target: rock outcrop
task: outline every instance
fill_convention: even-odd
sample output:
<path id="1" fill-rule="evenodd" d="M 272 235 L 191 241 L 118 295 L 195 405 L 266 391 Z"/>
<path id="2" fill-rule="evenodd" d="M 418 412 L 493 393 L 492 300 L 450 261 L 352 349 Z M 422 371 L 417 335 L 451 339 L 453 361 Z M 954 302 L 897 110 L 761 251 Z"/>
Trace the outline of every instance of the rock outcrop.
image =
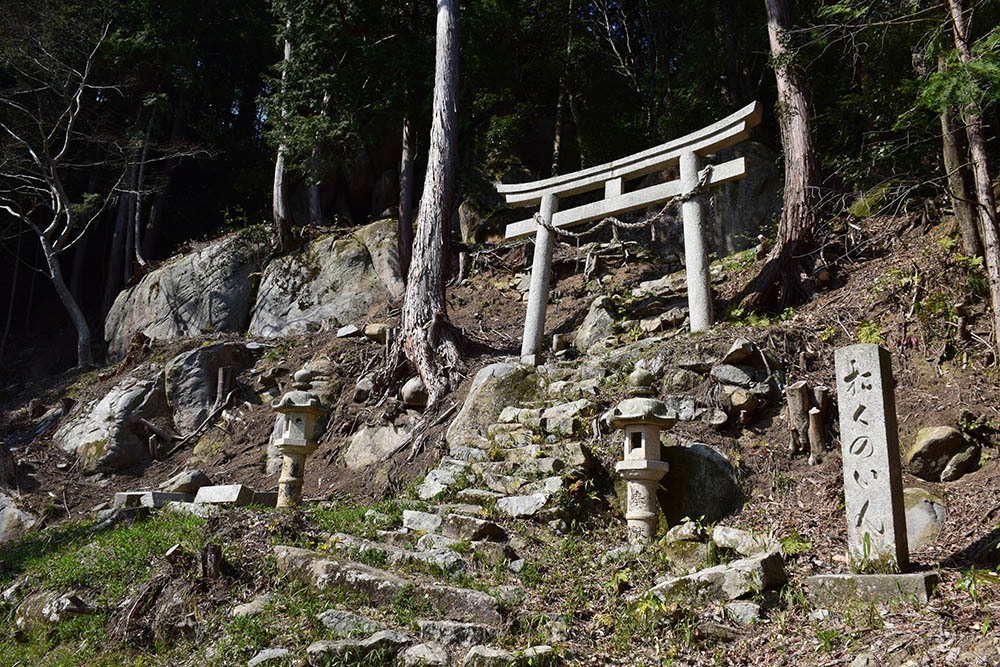
<path id="1" fill-rule="evenodd" d="M 336 328 L 363 318 L 374 304 L 388 300 L 390 295 L 374 268 L 372 257 L 365 245 L 357 236 L 342 237 L 331 234 L 316 239 L 297 251 L 274 260 L 265 267 L 249 327 L 249 335 L 270 338 L 297 335 L 326 328 Z"/>
<path id="2" fill-rule="evenodd" d="M 152 419 L 168 412 L 162 373 L 154 378 L 149 380 L 130 375 L 120 381 L 102 398 L 87 404 L 78 404 L 54 435 L 54 442 L 63 450 L 76 455 L 84 472 L 90 473 L 125 469 L 148 457 L 148 444 L 136 432 L 134 425 L 139 418 Z"/>
<path id="3" fill-rule="evenodd" d="M 241 332 L 246 329 L 254 296 L 254 282 L 251 277 L 259 269 L 257 257 L 262 255 L 251 231 L 245 230 L 213 242 L 198 251 L 183 256 L 149 273 L 136 285 L 119 293 L 105 320 L 104 336 L 108 344 L 108 359 L 115 362 L 125 355 L 135 335 L 141 333 L 155 341 L 165 341 L 208 332 Z"/>

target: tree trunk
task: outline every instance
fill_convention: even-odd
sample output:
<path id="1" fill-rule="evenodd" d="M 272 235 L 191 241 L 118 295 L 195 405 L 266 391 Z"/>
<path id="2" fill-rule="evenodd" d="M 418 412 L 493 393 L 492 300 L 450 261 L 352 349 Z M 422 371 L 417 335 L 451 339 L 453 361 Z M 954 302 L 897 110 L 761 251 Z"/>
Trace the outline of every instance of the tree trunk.
<path id="1" fill-rule="evenodd" d="M 288 190 L 285 175 L 285 155 L 287 151 L 287 145 L 282 141 L 278 147 L 275 163 L 272 198 L 274 222 L 278 236 L 281 252 L 289 251 L 294 245 L 294 236 L 292 232 L 288 201 Z M 291 59 L 291 43 L 287 38 L 284 42 L 284 62 L 286 66 Z M 287 76 L 283 70 L 281 80 L 281 87 L 284 92 Z M 291 21 L 289 18 L 286 22 L 286 30 L 290 29 Z M 280 112 L 284 115 L 285 111 L 283 108 Z"/>
<path id="2" fill-rule="evenodd" d="M 91 350 L 91 335 L 85 315 L 72 295 L 63 278 L 58 256 L 50 243 L 40 232 L 37 232 L 39 240 L 48 269 L 50 278 L 57 294 L 66 309 L 77 332 L 77 364 L 79 368 L 87 368 L 93 366 L 93 358 Z"/>
<path id="3" fill-rule="evenodd" d="M 980 227 L 984 249 L 984 256 L 990 289 L 993 311 L 995 344 L 1000 348 L 1000 233 L 998 235 L 996 205 L 989 175 L 986 145 L 981 116 L 982 109 L 970 103 L 964 110 L 966 129 L 973 169 Z M 964 66 L 973 61 L 961 0 L 949 0 L 954 39 L 959 58 Z M 997 360 L 1000 361 L 1000 349 L 996 353 Z"/>
<path id="4" fill-rule="evenodd" d="M 125 203 L 125 240 L 123 256 L 123 271 L 122 278 L 123 284 L 127 284 L 133 273 L 133 258 L 134 234 L 135 230 L 133 222 L 135 218 L 136 192 L 138 181 L 138 166 L 136 161 L 138 156 L 133 153 L 130 158 L 127 183 L 128 192 L 124 195 Z"/>
<path id="5" fill-rule="evenodd" d="M 417 370 L 427 390 L 429 408 L 459 382 L 458 367 L 461 358 L 458 333 L 447 320 L 445 293 L 445 251 L 444 234 L 449 228 L 454 191 L 457 144 L 458 60 L 458 6 L 456 0 L 438 0 L 437 13 L 435 78 L 428 163 L 417 221 L 417 230 L 403 307 L 402 326 L 406 356 Z"/>
<path id="6" fill-rule="evenodd" d="M 127 194 L 120 195 L 114 230 L 112 236 L 105 283 L 102 313 L 106 314 L 110 309 L 121 287 L 124 261 L 126 229 L 128 220 L 127 210 Z"/>
<path id="7" fill-rule="evenodd" d="M 148 264 L 143 255 L 143 228 L 142 224 L 143 210 L 143 190 L 145 186 L 145 178 L 146 166 L 154 116 L 151 111 L 147 127 L 142 150 L 137 170 L 136 185 L 134 197 L 133 218 L 133 252 L 135 261 L 142 273 L 147 269 Z"/>
<path id="8" fill-rule="evenodd" d="M 942 134 L 942 159 L 947 178 L 949 195 L 961 235 L 965 254 L 973 257 L 982 255 L 982 248 L 974 210 L 966 179 L 967 169 L 962 154 L 963 143 L 952 108 L 940 113 L 940 119 Z M 946 66 L 946 58 L 938 57 L 938 70 L 942 71 Z"/>
<path id="9" fill-rule="evenodd" d="M 174 174 L 180 163 L 180 158 L 174 157 L 167 161 L 151 204 L 142 245 L 143 256 L 148 259 L 156 256 L 156 250 L 162 226 L 163 216 L 174 181 Z M 186 122 L 187 111 L 190 97 L 188 88 L 183 88 L 174 112 L 170 135 L 171 146 L 175 146 L 180 141 Z M 256 105 L 251 94 L 247 102 L 247 94 L 244 90 L 240 106 L 239 120 L 250 114 L 243 109 L 249 103 L 251 109 L 256 113 Z"/>
<path id="10" fill-rule="evenodd" d="M 744 305 L 751 310 L 775 310 L 800 300 L 806 293 L 805 279 L 811 272 L 811 261 L 804 255 L 813 249 L 821 221 L 818 208 L 820 177 L 820 169 L 815 147 L 807 93 L 801 74 L 791 62 L 792 56 L 788 46 L 788 35 L 792 25 L 788 0 L 765 0 L 768 19 L 768 34 L 778 91 L 778 109 L 785 163 L 784 202 L 776 242 L 760 273 L 745 289 Z"/>
<path id="11" fill-rule="evenodd" d="M 413 215 L 415 138 L 411 121 L 408 116 L 403 119 L 402 126 L 402 143 L 400 177 L 400 187 L 398 233 L 398 247 L 401 270 L 404 276 L 408 276 L 413 244 Z"/>

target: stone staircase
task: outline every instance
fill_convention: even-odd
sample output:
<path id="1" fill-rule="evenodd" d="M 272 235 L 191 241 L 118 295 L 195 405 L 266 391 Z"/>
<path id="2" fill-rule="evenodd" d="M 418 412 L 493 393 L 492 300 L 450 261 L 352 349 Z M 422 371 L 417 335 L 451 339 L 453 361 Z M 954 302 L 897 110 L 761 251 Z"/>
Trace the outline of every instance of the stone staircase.
<path id="1" fill-rule="evenodd" d="M 589 432 L 591 420 L 596 416 L 597 404 L 588 397 L 569 402 L 546 402 L 504 408 L 496 423 L 488 425 L 486 438 L 480 443 L 454 446 L 417 488 L 418 498 L 427 501 L 450 496 L 459 501 L 484 505 L 490 515 L 499 518 L 529 518 L 548 523 L 554 528 L 564 521 L 566 494 L 562 492 L 576 482 L 589 476 L 593 461 L 590 451 L 580 438 Z M 560 380 L 559 396 L 568 392 L 571 383 Z M 596 391 L 594 381 L 587 381 Z"/>
<path id="2" fill-rule="evenodd" d="M 568 368 L 554 368 L 545 379 L 543 399 L 504 408 L 480 441 L 454 445 L 416 488 L 414 500 L 405 500 L 400 525 L 376 531 L 373 539 L 340 532 L 331 535 L 321 552 L 286 546 L 273 548 L 278 568 L 317 589 L 340 588 L 363 596 L 375 608 L 406 603 L 423 611 L 424 619 L 416 622 L 420 643 L 405 632 L 383 629 L 363 639 L 322 640 L 308 647 L 310 664 L 377 656 L 399 655 L 401 664 L 494 666 L 556 664 L 562 660 L 557 651 L 543 644 L 515 653 L 489 646 L 504 630 L 504 611 L 517 605 L 518 588 L 511 585 L 495 585 L 496 577 L 480 577 L 488 569 L 500 568 L 510 576 L 524 565 L 517 552 L 529 542 L 518 530 L 538 531 L 518 522 L 529 519 L 544 532 L 566 532 L 569 518 L 570 486 L 589 477 L 595 462 L 583 439 L 589 435 L 598 410 L 596 397 L 601 375 L 580 378 Z"/>

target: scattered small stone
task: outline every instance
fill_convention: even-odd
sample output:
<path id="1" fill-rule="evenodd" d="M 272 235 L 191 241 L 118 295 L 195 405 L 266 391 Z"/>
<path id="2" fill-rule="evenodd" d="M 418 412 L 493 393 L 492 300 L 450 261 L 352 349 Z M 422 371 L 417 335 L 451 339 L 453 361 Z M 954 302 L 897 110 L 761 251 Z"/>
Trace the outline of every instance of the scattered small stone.
<path id="1" fill-rule="evenodd" d="M 356 324 L 349 324 L 339 328 L 336 333 L 337 338 L 344 338 L 361 336 L 362 331 Z"/>
<path id="2" fill-rule="evenodd" d="M 235 618 L 252 617 L 264 612 L 269 604 L 274 601 L 274 596 L 269 593 L 265 593 L 256 597 L 250 602 L 233 607 L 230 615 Z"/>
<path id="3" fill-rule="evenodd" d="M 422 380 L 419 376 L 415 376 L 407 381 L 401 389 L 401 398 L 406 406 L 413 409 L 422 409 L 426 406 L 428 398 L 427 392 Z"/>
<path id="4" fill-rule="evenodd" d="M 364 329 L 364 335 L 370 339 L 378 343 L 383 344 L 385 343 L 389 332 L 391 328 L 388 324 L 375 322 L 366 325 Z"/>
<path id="5" fill-rule="evenodd" d="M 418 497 L 422 500 L 429 500 L 441 494 L 451 486 L 457 482 L 457 477 L 455 473 L 448 470 L 434 469 L 427 474 L 424 480 L 417 488 Z"/>
<path id="6" fill-rule="evenodd" d="M 441 529 L 441 534 L 459 540 L 472 541 L 486 539 L 503 539 L 506 535 L 502 528 L 493 522 L 473 517 L 456 514 L 449 514 L 444 519 Z"/>
<path id="7" fill-rule="evenodd" d="M 753 375 L 753 369 L 748 367 L 729 364 L 719 364 L 712 367 L 710 373 L 712 378 L 724 384 L 733 385 L 743 387 L 750 387 L 754 382 Z"/>
<path id="8" fill-rule="evenodd" d="M 568 532 L 568 525 L 566 521 L 560 518 L 555 519 L 551 520 L 547 523 L 548 528 L 553 532 L 560 535 Z"/>
<path id="9" fill-rule="evenodd" d="M 508 569 L 515 573 L 520 573 L 523 569 L 526 563 L 525 559 L 516 559 L 518 560 L 511 561 L 508 565 Z"/>
<path id="10" fill-rule="evenodd" d="M 462 667 L 508 667 L 515 662 L 515 655 L 505 650 L 484 646 L 475 646 L 470 649 L 461 662 Z"/>
<path id="11" fill-rule="evenodd" d="M 760 618 L 761 606 L 755 602 L 749 601 L 734 601 L 726 604 L 725 608 L 727 616 L 739 624 L 746 625 L 756 622 Z"/>
<path id="12" fill-rule="evenodd" d="M 363 376 L 357 381 L 352 399 L 355 403 L 364 403 L 370 396 L 374 386 L 372 376 Z"/>
<path id="13" fill-rule="evenodd" d="M 248 661 L 247 667 L 255 667 L 268 661 L 283 658 L 290 653 L 288 649 L 282 648 L 263 649 L 255 656 Z"/>
<path id="14" fill-rule="evenodd" d="M 756 345 L 747 339 L 742 337 L 735 340 L 731 347 L 722 360 L 722 364 L 741 364 L 750 358 L 757 350 Z"/>
<path id="15" fill-rule="evenodd" d="M 182 493 L 189 494 L 195 494 L 201 487 L 210 485 L 211 481 L 205 473 L 197 469 L 183 471 L 175 475 L 161 484 L 159 490 L 166 492 Z"/>
<path id="16" fill-rule="evenodd" d="M 416 547 L 418 551 L 430 551 L 438 549 L 450 548 L 459 543 L 459 540 L 433 533 L 427 533 L 419 538 L 416 543 Z"/>

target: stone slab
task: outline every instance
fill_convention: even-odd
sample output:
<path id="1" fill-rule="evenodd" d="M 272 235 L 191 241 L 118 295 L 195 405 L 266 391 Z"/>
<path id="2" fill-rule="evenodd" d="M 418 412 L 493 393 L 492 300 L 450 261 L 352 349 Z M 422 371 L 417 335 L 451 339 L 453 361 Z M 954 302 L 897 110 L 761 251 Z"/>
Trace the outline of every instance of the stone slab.
<path id="1" fill-rule="evenodd" d="M 223 485 L 205 486 L 200 488 L 194 499 L 194 503 L 229 504 L 241 506 L 253 503 L 255 499 L 255 492 L 250 488 L 240 484 L 234 484 L 232 485 Z"/>
<path id="2" fill-rule="evenodd" d="M 119 509 L 131 507 L 139 507 L 160 508 L 171 502 L 190 502 L 194 496 L 187 493 L 152 491 L 142 491 L 138 492 L 122 492 L 116 493 L 112 504 L 112 509 Z"/>
<path id="3" fill-rule="evenodd" d="M 884 574 L 864 575 L 840 574 L 811 576 L 806 579 L 808 595 L 813 604 L 832 607 L 842 607 L 860 603 L 896 601 L 927 603 L 938 583 L 938 574 L 929 572 L 906 574 Z"/>
<path id="4" fill-rule="evenodd" d="M 375 605 L 390 605 L 401 595 L 406 595 L 417 601 L 425 601 L 438 611 L 440 617 L 452 620 L 486 623 L 499 623 L 501 618 L 497 601 L 493 596 L 477 590 L 448 586 L 415 582 L 385 570 L 344 559 L 334 559 L 320 553 L 294 547 L 278 545 L 273 548 L 278 570 L 295 577 L 318 589 L 340 589 L 365 595 Z"/>
<path id="5" fill-rule="evenodd" d="M 840 423 L 849 555 L 853 563 L 861 567 L 883 558 L 891 558 L 901 571 L 908 565 L 908 551 L 893 380 L 889 353 L 875 344 L 857 344 L 835 350 L 835 360 Z"/>

